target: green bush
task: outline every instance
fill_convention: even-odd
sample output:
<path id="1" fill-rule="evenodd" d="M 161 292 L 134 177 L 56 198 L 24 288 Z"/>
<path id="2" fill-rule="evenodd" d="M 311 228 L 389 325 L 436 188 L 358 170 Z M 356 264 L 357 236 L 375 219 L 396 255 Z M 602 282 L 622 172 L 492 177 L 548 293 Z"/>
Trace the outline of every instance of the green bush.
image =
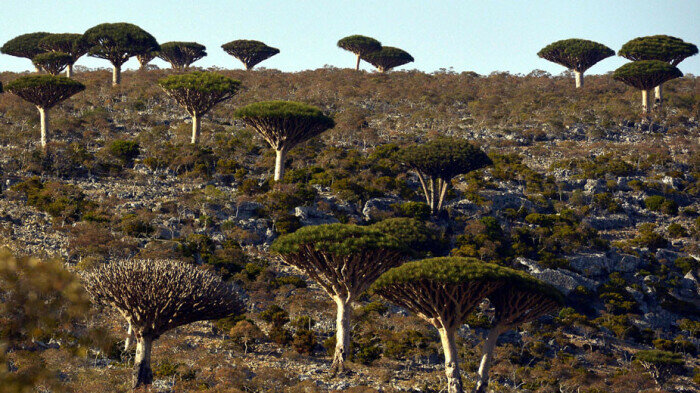
<path id="1" fill-rule="evenodd" d="M 689 271 L 694 270 L 700 268 L 700 261 L 692 257 L 679 257 L 674 261 L 674 265 L 681 270 L 683 274 L 687 274 Z"/>
<path id="2" fill-rule="evenodd" d="M 399 204 L 395 204 L 391 206 L 397 214 L 402 217 L 414 218 L 418 220 L 424 221 L 430 218 L 430 207 L 426 203 L 422 202 L 416 202 L 410 201 Z"/>
<path id="3" fill-rule="evenodd" d="M 688 236 L 688 233 L 686 229 L 681 224 L 675 223 L 671 223 L 667 228 L 670 237 L 673 238 L 677 238 L 684 237 Z"/>
<path id="4" fill-rule="evenodd" d="M 294 334 L 292 342 L 292 346 L 297 352 L 301 354 L 312 355 L 316 344 L 316 339 L 315 334 L 311 331 L 307 329 L 300 329 Z"/>
<path id="5" fill-rule="evenodd" d="M 84 214 L 96 208 L 96 204 L 88 200 L 82 190 L 78 187 L 73 185 L 56 182 L 50 182 L 42 183 L 38 177 L 34 177 L 13 186 L 12 190 L 21 194 L 26 198 L 27 204 L 47 213 L 56 219 L 61 219 L 65 222 L 72 222 L 79 221 Z"/>
<path id="6" fill-rule="evenodd" d="M 274 221 L 275 228 L 277 232 L 281 235 L 283 235 L 295 232 L 298 229 L 302 227 L 301 222 L 298 217 L 292 214 L 286 213 L 280 213 Z"/>
<path id="7" fill-rule="evenodd" d="M 644 203 L 646 208 L 650 210 L 655 211 L 661 212 L 665 214 L 672 215 L 676 215 L 678 212 L 678 206 L 676 202 L 659 195 L 656 195 L 645 198 Z"/>
<path id="8" fill-rule="evenodd" d="M 109 145 L 108 150 L 111 155 L 121 161 L 122 165 L 127 167 L 132 165 L 134 160 L 140 153 L 140 148 L 139 143 L 133 141 L 121 140 L 115 140 Z"/>

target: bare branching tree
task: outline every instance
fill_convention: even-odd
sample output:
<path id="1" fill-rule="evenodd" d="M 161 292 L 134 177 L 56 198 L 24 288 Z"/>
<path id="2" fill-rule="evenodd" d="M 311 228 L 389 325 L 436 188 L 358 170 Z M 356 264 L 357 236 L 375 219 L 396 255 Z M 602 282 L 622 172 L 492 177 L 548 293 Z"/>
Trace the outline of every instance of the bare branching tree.
<path id="1" fill-rule="evenodd" d="M 129 260 L 108 264 L 85 274 L 84 278 L 85 286 L 95 303 L 113 307 L 121 313 L 129 324 L 137 343 L 133 382 L 134 389 L 152 384 L 151 353 L 153 341 L 170 329 L 197 321 L 218 319 L 239 313 L 244 309 L 233 287 L 229 285 L 213 274 L 181 262 L 166 260 Z"/>

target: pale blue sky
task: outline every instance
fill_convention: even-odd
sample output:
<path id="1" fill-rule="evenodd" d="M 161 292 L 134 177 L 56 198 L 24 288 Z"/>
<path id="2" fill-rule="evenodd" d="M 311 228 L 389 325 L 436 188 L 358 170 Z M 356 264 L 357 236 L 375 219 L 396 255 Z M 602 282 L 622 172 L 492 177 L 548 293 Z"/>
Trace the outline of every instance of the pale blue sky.
<path id="1" fill-rule="evenodd" d="M 549 0 L 545 1 L 507 0 L 492 1 L 440 0 L 299 0 L 275 1 L 253 0 L 169 0 L 0 0 L 6 15 L 0 28 L 0 44 L 20 34 L 37 31 L 82 33 L 91 26 L 106 22 L 129 22 L 142 26 L 161 42 L 174 41 L 196 41 L 207 46 L 209 55 L 195 64 L 204 67 L 214 65 L 226 68 L 241 68 L 240 63 L 222 51 L 220 45 L 233 39 L 256 39 L 279 48 L 282 52 L 260 65 L 287 71 L 319 68 L 327 64 L 338 67 L 354 66 L 353 55 L 336 47 L 337 39 L 353 34 L 374 36 L 385 45 L 399 47 L 411 53 L 416 61 L 400 68 L 430 71 L 452 67 L 458 72 L 470 70 L 485 74 L 495 71 L 526 73 L 540 68 L 558 75 L 564 68 L 536 57 L 537 51 L 552 41 L 568 38 L 584 38 L 601 42 L 616 51 L 628 40 L 642 35 L 669 34 L 700 45 L 700 0 L 605 0 Z M 22 71 L 32 68 L 28 60 L 0 55 L 0 70 Z M 615 69 L 627 60 L 609 57 L 590 69 L 589 73 L 604 73 Z M 700 54 L 679 64 L 684 73 L 700 74 Z M 108 61 L 84 57 L 77 64 L 91 67 L 109 67 Z M 138 63 L 132 58 L 125 67 L 134 68 Z M 165 63 L 155 59 L 155 64 L 165 68 Z"/>

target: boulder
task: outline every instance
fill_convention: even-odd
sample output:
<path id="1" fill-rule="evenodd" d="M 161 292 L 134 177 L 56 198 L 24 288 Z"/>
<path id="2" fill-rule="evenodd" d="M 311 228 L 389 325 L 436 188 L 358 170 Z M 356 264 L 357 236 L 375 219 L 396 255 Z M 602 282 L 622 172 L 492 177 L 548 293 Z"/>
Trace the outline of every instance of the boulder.
<path id="1" fill-rule="evenodd" d="M 613 215 L 600 216 L 596 216 L 586 217 L 583 221 L 584 223 L 597 230 L 606 230 L 619 229 L 629 227 L 634 224 L 632 219 L 628 215 L 624 214 L 611 214 Z"/>
<path id="2" fill-rule="evenodd" d="M 383 214 L 385 215 L 393 212 L 393 208 L 390 206 L 400 201 L 396 198 L 372 198 L 366 202 L 362 211 L 362 214 L 365 220 L 370 221 L 376 218 L 381 219 Z"/>
<path id="3" fill-rule="evenodd" d="M 257 216 L 263 207 L 263 205 L 257 202 L 247 201 L 242 202 L 236 206 L 236 210 L 235 217 L 240 220 L 247 220 Z"/>
<path id="4" fill-rule="evenodd" d="M 300 222 L 305 226 L 310 225 L 317 225 L 339 223 L 339 221 L 334 217 L 324 212 L 320 211 L 314 207 L 306 206 L 295 207 L 294 215 L 299 218 Z"/>
<path id="5" fill-rule="evenodd" d="M 539 273 L 533 273 L 533 276 L 557 288 L 565 295 L 567 295 L 574 291 L 577 287 L 582 286 L 592 291 L 596 290 L 599 284 L 598 282 L 584 277 L 578 274 L 562 269 L 545 269 Z"/>
<path id="6" fill-rule="evenodd" d="M 607 191 L 606 181 L 602 179 L 588 179 L 584 187 L 584 191 L 587 193 L 594 194 L 603 192 Z"/>

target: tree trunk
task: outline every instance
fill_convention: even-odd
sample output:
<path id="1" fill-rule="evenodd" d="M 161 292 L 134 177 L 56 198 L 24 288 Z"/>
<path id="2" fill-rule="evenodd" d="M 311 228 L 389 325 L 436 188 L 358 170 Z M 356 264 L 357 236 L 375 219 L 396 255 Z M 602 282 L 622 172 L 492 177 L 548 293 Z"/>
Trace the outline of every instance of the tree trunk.
<path id="1" fill-rule="evenodd" d="M 35 72 L 40 73 L 42 72 L 42 70 L 40 66 L 36 65 L 34 65 L 35 69 Z"/>
<path id="2" fill-rule="evenodd" d="M 655 106 L 661 107 L 662 106 L 663 98 L 662 84 L 661 84 L 655 87 Z"/>
<path id="3" fill-rule="evenodd" d="M 340 297 L 335 297 L 334 299 L 337 305 L 336 334 L 336 344 L 333 361 L 331 367 L 331 371 L 334 375 L 345 372 L 345 361 L 349 352 L 350 346 L 350 326 L 351 310 L 349 302 Z"/>
<path id="4" fill-rule="evenodd" d="M 120 84 L 121 80 L 121 70 L 120 66 L 113 65 L 113 72 L 112 85 L 115 86 Z"/>
<path id="5" fill-rule="evenodd" d="M 40 122 L 41 136 L 40 138 L 42 149 L 46 150 L 47 140 L 47 136 L 49 129 L 49 120 L 48 109 L 41 107 L 37 107 L 39 111 L 40 117 Z"/>
<path id="6" fill-rule="evenodd" d="M 357 54 L 356 66 L 356 70 L 360 70 L 359 69 L 361 58 L 360 54 Z"/>
<path id="7" fill-rule="evenodd" d="M 649 91 L 647 90 L 642 90 L 642 103 L 643 113 L 647 116 L 650 112 L 650 106 Z"/>
<path id="8" fill-rule="evenodd" d="M 71 78 L 73 75 L 73 65 L 71 64 L 69 64 L 66 69 L 66 77 Z"/>
<path id="9" fill-rule="evenodd" d="M 274 181 L 281 181 L 284 175 L 284 163 L 286 152 L 284 148 L 276 149 L 276 157 L 275 166 Z"/>
<path id="10" fill-rule="evenodd" d="M 153 341 L 153 337 L 141 336 L 137 338 L 136 356 L 134 364 L 133 381 L 133 388 L 136 389 L 143 386 L 147 386 L 152 383 L 153 377 L 151 366 L 151 352 Z"/>
<path id="11" fill-rule="evenodd" d="M 200 131 L 201 125 L 201 118 L 196 113 L 192 115 L 192 129 L 191 144 L 196 144 L 197 142 Z"/>
<path id="12" fill-rule="evenodd" d="M 583 72 L 575 71 L 574 72 L 576 87 L 577 88 L 579 88 L 583 87 L 584 83 L 584 79 Z"/>
<path id="13" fill-rule="evenodd" d="M 130 320 L 129 320 L 128 325 L 127 335 L 126 337 L 124 347 L 124 351 L 128 351 L 131 345 L 134 336 L 133 327 Z"/>
<path id="14" fill-rule="evenodd" d="M 494 326 L 489 332 L 483 346 L 483 352 L 481 362 L 478 371 L 477 382 L 475 387 L 473 393 L 485 393 L 488 386 L 489 378 L 489 372 L 494 350 L 496 346 L 497 340 L 501 333 L 501 328 L 498 326 Z"/>
<path id="15" fill-rule="evenodd" d="M 454 329 L 440 328 L 439 332 L 445 358 L 445 371 L 447 379 L 447 393 L 463 393 L 463 387 L 458 363 L 457 350 L 455 340 L 455 333 Z"/>
<path id="16" fill-rule="evenodd" d="M 437 212 L 441 211 L 449 184 L 449 181 L 443 179 L 440 183 L 439 194 L 439 198 L 437 206 Z"/>

